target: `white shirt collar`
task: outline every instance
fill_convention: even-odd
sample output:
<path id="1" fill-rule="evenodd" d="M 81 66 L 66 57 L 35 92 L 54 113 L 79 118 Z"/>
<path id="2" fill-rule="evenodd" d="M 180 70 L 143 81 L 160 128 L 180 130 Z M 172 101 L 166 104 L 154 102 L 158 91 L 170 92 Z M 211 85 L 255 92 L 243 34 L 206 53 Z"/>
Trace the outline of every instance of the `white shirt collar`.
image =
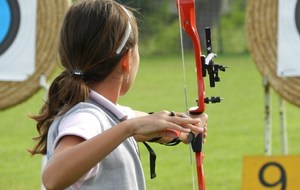
<path id="1" fill-rule="evenodd" d="M 91 90 L 89 95 L 90 99 L 103 106 L 110 111 L 120 120 L 126 120 L 128 117 L 128 115 L 123 111 L 119 105 L 116 105 L 114 104 L 103 96 L 96 92 L 92 90 Z"/>

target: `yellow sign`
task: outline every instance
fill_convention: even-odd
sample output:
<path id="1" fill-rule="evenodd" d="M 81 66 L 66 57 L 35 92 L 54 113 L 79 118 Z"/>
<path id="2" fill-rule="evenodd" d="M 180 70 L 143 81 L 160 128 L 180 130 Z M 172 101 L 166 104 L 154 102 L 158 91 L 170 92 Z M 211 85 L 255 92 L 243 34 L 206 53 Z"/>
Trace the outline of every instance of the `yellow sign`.
<path id="1" fill-rule="evenodd" d="M 243 172 L 242 190 L 300 190 L 300 156 L 245 156 L 243 166 L 244 167 Z"/>

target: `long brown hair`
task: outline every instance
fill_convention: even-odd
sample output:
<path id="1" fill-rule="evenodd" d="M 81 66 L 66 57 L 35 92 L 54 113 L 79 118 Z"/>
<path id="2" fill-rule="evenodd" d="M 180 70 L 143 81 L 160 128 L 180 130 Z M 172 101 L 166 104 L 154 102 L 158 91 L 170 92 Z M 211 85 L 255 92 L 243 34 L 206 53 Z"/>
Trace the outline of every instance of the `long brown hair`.
<path id="1" fill-rule="evenodd" d="M 134 48 L 138 41 L 138 31 L 135 18 L 129 10 L 112 0 L 81 0 L 71 6 L 64 19 L 60 34 L 60 41 L 58 50 L 60 62 L 63 68 L 61 73 L 52 83 L 50 87 L 47 100 L 42 107 L 39 114 L 31 117 L 37 122 L 38 137 L 32 139 L 38 143 L 30 150 L 31 155 L 38 154 L 46 154 L 47 146 L 47 136 L 50 125 L 56 117 L 65 113 L 78 103 L 86 101 L 89 96 L 89 84 L 100 82 L 108 76 L 119 62 L 122 57 L 130 48 Z M 130 36 L 121 52 L 118 55 L 116 52 L 125 34 L 125 33 L 129 21 L 132 31 Z"/>

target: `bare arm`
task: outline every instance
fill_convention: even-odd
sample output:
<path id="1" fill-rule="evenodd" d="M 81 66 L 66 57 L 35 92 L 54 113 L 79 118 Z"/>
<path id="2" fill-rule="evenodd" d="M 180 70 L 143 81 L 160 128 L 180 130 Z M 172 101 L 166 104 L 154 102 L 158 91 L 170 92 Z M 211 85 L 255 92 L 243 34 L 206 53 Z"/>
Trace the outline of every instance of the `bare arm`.
<path id="1" fill-rule="evenodd" d="M 61 139 L 53 155 L 47 164 L 43 173 L 42 177 L 44 185 L 47 189 L 62 189 L 67 187 L 74 183 L 79 179 L 120 144 L 123 141 L 130 136 L 130 132 L 126 126 L 127 125 L 122 123 L 119 127 L 114 127 L 95 137 L 91 139 L 86 141 L 80 137 L 74 136 L 66 136 Z"/>

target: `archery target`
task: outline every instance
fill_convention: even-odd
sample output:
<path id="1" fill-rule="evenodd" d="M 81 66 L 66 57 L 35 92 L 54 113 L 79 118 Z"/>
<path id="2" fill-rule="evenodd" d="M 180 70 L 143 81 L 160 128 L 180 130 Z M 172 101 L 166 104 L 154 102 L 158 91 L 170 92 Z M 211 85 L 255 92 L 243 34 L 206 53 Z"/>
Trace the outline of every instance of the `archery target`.
<path id="1" fill-rule="evenodd" d="M 18 0 L 0 0 L 1 21 L 0 34 L 0 80 L 5 81 L 25 81 L 28 77 L 34 73 L 35 65 L 36 22 L 37 5 L 36 0 L 16 1 Z"/>
<path id="2" fill-rule="evenodd" d="M 2 53 L 0 55 L 0 74 L 2 78 L 0 80 L 0 110 L 11 107 L 29 98 L 40 89 L 40 80 L 42 76 L 49 77 L 53 72 L 57 65 L 57 45 L 60 27 L 66 11 L 71 4 L 71 0 L 0 0 L 0 41 Z M 10 45 L 3 46 L 5 39 L 11 43 L 5 42 Z M 5 68 L 8 73 L 9 68 L 12 73 L 8 75 L 4 70 Z M 19 22 L 17 17 L 19 9 Z M 9 35 L 13 36 L 15 37 L 9 37 Z M 20 61 L 18 64 L 16 60 Z M 24 42 L 22 44 L 18 42 Z"/>
<path id="3" fill-rule="evenodd" d="M 279 3 L 278 29 L 278 57 L 277 70 L 277 74 L 282 77 L 291 77 L 300 76 L 300 62 L 299 64 L 300 53 L 300 0 L 280 0 Z"/>
<path id="4" fill-rule="evenodd" d="M 296 72 L 292 72 L 286 69 L 284 69 L 284 74 L 294 76 L 286 77 L 280 77 L 278 74 L 278 63 L 279 57 L 285 52 L 281 52 L 281 50 L 287 52 L 293 52 L 290 57 L 286 56 L 284 62 L 286 68 L 292 63 L 294 70 L 298 70 L 300 62 L 299 31 L 299 2 L 300 0 L 248 0 L 247 5 L 246 28 L 249 47 L 253 60 L 261 74 L 268 79 L 272 88 L 283 98 L 289 102 L 300 107 L 300 77 L 296 77 Z M 286 40 L 285 42 L 279 42 L 280 30 L 284 30 L 284 36 L 280 37 Z M 290 44 L 286 47 L 279 50 L 279 44 L 282 45 L 282 43 Z M 285 17 L 278 16 L 283 12 L 286 12 Z M 286 27 L 283 29 L 279 29 L 279 25 Z M 279 10 L 283 8 L 286 10 Z"/>

